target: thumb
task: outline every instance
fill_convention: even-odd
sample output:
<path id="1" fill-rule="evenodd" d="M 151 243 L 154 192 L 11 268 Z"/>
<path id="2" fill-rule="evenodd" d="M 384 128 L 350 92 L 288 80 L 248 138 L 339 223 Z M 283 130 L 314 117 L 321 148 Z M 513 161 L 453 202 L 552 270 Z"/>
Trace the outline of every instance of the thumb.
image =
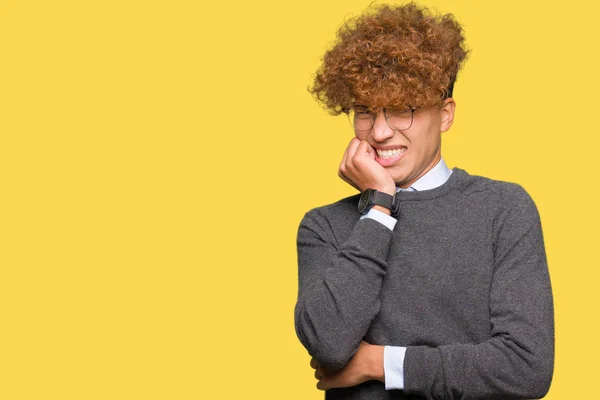
<path id="1" fill-rule="evenodd" d="M 356 154 L 358 154 L 362 156 L 366 155 L 369 158 L 374 160 L 376 155 L 375 150 L 366 140 L 362 140 L 357 149 Z"/>
<path id="2" fill-rule="evenodd" d="M 374 148 L 367 143 L 367 147 L 366 151 L 370 158 L 374 160 L 376 156 L 376 152 Z"/>

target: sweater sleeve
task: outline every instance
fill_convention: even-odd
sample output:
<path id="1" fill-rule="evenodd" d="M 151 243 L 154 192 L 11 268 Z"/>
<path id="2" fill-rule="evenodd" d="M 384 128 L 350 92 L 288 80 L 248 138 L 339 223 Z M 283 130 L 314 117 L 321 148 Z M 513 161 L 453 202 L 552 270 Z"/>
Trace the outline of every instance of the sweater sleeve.
<path id="1" fill-rule="evenodd" d="M 419 395 L 429 399 L 477 399 L 500 398 L 507 399 L 540 398 L 547 393 L 552 379 L 554 360 L 554 324 L 552 295 L 540 219 L 536 206 L 527 193 L 519 185 L 513 185 L 512 194 L 503 202 L 508 205 L 495 220 L 494 270 L 489 299 L 491 339 L 478 344 L 452 344 L 436 347 L 420 346 L 408 347 L 404 364 L 405 382 L 405 393 Z"/>
<path id="2" fill-rule="evenodd" d="M 338 243 L 326 218 L 317 210 L 312 210 L 306 214 L 300 224 L 297 237 L 299 285 L 297 303 L 294 310 L 296 334 L 311 356 L 315 357 L 321 364 L 332 369 L 342 368 L 356 352 L 372 321 L 379 311 L 380 305 L 379 294 L 387 267 L 386 259 L 393 234 L 391 230 L 379 222 L 369 218 L 361 219 L 356 222 L 348 238 L 342 243 Z"/>

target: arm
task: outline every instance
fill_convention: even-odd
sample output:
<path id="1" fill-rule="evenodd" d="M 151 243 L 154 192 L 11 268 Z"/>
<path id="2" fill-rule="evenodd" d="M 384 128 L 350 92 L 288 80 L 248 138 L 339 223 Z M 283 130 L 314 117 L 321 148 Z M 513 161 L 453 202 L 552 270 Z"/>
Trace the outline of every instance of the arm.
<path id="1" fill-rule="evenodd" d="M 321 390 L 328 390 L 334 388 L 340 388 L 354 386 L 369 380 L 377 380 L 385 383 L 386 390 L 403 388 L 403 364 L 406 347 L 373 345 L 361 340 L 358 350 L 345 367 L 340 370 L 330 371 L 320 366 L 319 362 L 314 357 L 310 363 L 311 367 L 316 369 L 315 374 L 315 378 L 320 381 L 317 384 L 317 388 Z"/>
<path id="2" fill-rule="evenodd" d="M 309 365 L 317 370 L 314 375 L 319 381 L 317 385 L 317 389 L 326 390 L 337 387 L 345 387 L 354 386 L 368 380 L 374 379 L 385 383 L 386 389 L 403 389 L 403 363 L 406 347 L 385 346 L 385 351 L 383 346 L 369 344 L 363 340 L 354 355 L 342 369 L 330 373 L 320 366 L 318 362 L 314 357 Z M 370 218 L 382 223 L 392 231 L 397 223 L 396 219 L 390 216 L 389 209 L 381 211 L 373 208 L 365 215 L 361 216 L 361 219 Z"/>
<path id="3" fill-rule="evenodd" d="M 298 337 L 309 353 L 323 365 L 331 369 L 341 369 L 356 352 L 374 317 L 379 311 L 379 294 L 387 266 L 386 260 L 393 233 L 390 229 L 375 220 L 367 218 L 358 220 L 345 243 L 337 244 L 326 218 L 315 210 L 305 214 L 298 231 L 298 247 L 299 287 L 298 298 L 295 310 L 295 326 Z"/>
<path id="4" fill-rule="evenodd" d="M 369 344 L 365 341 L 361 341 L 356 353 L 350 360 L 346 366 L 340 370 L 330 371 L 322 367 L 316 359 L 312 358 L 310 362 L 310 366 L 315 369 L 315 377 L 318 381 L 317 388 L 321 390 L 328 390 L 332 388 L 355 386 L 369 380 L 375 380 L 384 381 L 383 358 L 383 346 Z"/>
<path id="5" fill-rule="evenodd" d="M 359 219 L 354 226 L 347 227 L 349 234 L 343 243 L 338 242 L 326 217 L 316 209 L 305 215 L 299 227 L 297 239 L 298 253 L 298 271 L 299 283 L 298 298 L 294 313 L 296 333 L 301 342 L 312 356 L 331 369 L 341 369 L 357 351 L 360 343 L 380 307 L 379 294 L 387 268 L 387 256 L 393 233 L 387 226 L 371 218 Z M 342 179 L 360 191 L 371 188 L 394 195 L 396 187 L 391 175 L 375 161 L 375 151 L 366 141 L 352 138 L 344 154 L 338 174 Z"/>
<path id="6" fill-rule="evenodd" d="M 519 186 L 515 186 L 515 194 L 505 201 L 511 205 L 494 222 L 495 250 L 494 273 L 490 293 L 490 321 L 492 333 L 492 338 L 480 344 L 453 344 L 440 346 L 436 348 L 425 346 L 408 347 L 404 364 L 405 384 L 404 390 L 406 394 L 423 396 L 428 399 L 479 398 L 542 398 L 549 389 L 553 371 L 554 351 L 554 327 L 552 294 L 539 215 L 535 205 L 527 193 Z"/>

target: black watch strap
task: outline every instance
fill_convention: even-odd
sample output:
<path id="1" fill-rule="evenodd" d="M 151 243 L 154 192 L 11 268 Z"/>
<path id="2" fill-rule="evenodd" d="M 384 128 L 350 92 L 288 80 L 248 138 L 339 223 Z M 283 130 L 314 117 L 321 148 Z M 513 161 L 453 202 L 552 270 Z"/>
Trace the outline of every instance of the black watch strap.
<path id="1" fill-rule="evenodd" d="M 398 197 L 394 194 L 393 196 L 383 192 L 378 191 L 374 189 L 366 189 L 361 195 L 358 207 L 361 214 L 365 214 L 375 205 L 379 205 L 386 208 L 390 210 L 393 217 L 398 218 L 400 210 Z"/>

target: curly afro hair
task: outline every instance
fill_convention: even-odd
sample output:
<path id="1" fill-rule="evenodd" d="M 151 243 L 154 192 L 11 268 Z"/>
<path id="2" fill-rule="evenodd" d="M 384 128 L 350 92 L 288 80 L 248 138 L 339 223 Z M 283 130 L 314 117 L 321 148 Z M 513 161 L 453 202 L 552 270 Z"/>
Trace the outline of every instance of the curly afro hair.
<path id="1" fill-rule="evenodd" d="M 425 108 L 441 104 L 444 99 L 452 96 L 452 91 L 458 72 L 469 52 L 465 47 L 461 26 L 450 13 L 439 17 L 431 15 L 430 10 L 412 3 L 401 6 L 380 5 L 371 7 L 372 11 L 345 22 L 338 32 L 336 45 L 325 53 L 322 65 L 317 72 L 313 86 L 307 89 L 333 115 L 348 113 L 355 103 L 369 106 L 374 110 L 389 106 L 396 107 L 407 106 Z"/>

